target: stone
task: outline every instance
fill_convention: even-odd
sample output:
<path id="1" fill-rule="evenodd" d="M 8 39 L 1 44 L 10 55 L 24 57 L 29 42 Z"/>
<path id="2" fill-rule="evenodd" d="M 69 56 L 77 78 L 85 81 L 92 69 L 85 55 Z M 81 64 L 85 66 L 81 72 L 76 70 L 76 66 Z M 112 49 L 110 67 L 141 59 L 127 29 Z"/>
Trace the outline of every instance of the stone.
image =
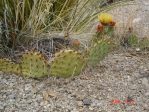
<path id="1" fill-rule="evenodd" d="M 143 78 L 142 80 L 142 84 L 146 86 L 147 87 L 149 87 L 149 82 L 147 78 Z"/>
<path id="2" fill-rule="evenodd" d="M 130 85 L 130 89 L 134 90 L 138 88 L 137 87 L 136 85 Z"/>
<path id="3" fill-rule="evenodd" d="M 89 107 L 89 110 L 93 111 L 95 109 L 93 107 Z"/>
<path id="4" fill-rule="evenodd" d="M 82 101 L 84 105 L 88 106 L 91 105 L 92 102 L 91 99 L 83 99 Z"/>
<path id="5" fill-rule="evenodd" d="M 0 110 L 3 110 L 4 109 L 4 105 L 0 102 Z"/>
<path id="6" fill-rule="evenodd" d="M 49 96 L 47 92 L 45 91 L 43 91 L 42 95 L 43 93 L 43 99 L 47 101 L 49 98 Z"/>
<path id="7" fill-rule="evenodd" d="M 84 106 L 83 105 L 83 102 L 81 101 L 77 101 L 77 105 L 80 107 Z"/>
<path id="8" fill-rule="evenodd" d="M 149 92 L 146 92 L 145 95 L 146 96 L 149 98 Z"/>
<path id="9" fill-rule="evenodd" d="M 149 106 L 146 104 L 143 105 L 144 109 L 145 110 L 149 110 Z"/>
<path id="10" fill-rule="evenodd" d="M 47 92 L 50 97 L 57 97 L 57 93 L 50 90 L 47 91 Z"/>

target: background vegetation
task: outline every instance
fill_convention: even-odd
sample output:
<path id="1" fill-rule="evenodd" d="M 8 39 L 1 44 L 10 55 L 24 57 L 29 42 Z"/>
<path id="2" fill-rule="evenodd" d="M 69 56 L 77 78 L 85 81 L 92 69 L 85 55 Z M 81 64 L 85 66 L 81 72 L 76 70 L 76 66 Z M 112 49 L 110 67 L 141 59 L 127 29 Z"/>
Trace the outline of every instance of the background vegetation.
<path id="1" fill-rule="evenodd" d="M 108 5 L 112 3 L 113 2 L 109 2 L 112 0 L 1 0 L 0 3 L 0 22 L 1 26 L 0 31 L 1 29 L 0 38 L 0 52 L 7 52 L 12 50 L 19 46 L 26 44 L 31 39 L 35 38 L 40 35 L 46 33 L 58 32 L 62 32 L 66 34 L 70 32 L 82 32 L 86 30 L 88 28 L 99 12 L 103 11 L 108 10 L 120 4 L 131 0 L 115 0 L 119 2 L 114 3 L 116 4 Z"/>

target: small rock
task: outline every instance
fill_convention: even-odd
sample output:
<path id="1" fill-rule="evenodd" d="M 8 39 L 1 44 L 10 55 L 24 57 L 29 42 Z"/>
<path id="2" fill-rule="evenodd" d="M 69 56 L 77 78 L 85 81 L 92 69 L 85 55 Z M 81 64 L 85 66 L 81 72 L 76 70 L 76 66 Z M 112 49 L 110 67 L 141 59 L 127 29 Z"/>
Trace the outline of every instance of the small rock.
<path id="1" fill-rule="evenodd" d="M 91 105 L 92 102 L 91 99 L 83 99 L 83 101 L 82 101 L 84 105 L 88 106 Z"/>
<path id="2" fill-rule="evenodd" d="M 93 111 L 95 109 L 93 107 L 89 107 L 89 110 Z"/>
<path id="3" fill-rule="evenodd" d="M 138 84 L 142 84 L 142 81 L 140 80 L 138 80 Z"/>
<path id="4" fill-rule="evenodd" d="M 44 100 L 46 100 L 47 101 L 49 97 L 48 93 L 45 91 L 43 91 L 43 96 Z"/>
<path id="5" fill-rule="evenodd" d="M 136 51 L 139 52 L 140 50 L 140 48 L 136 48 Z"/>
<path id="6" fill-rule="evenodd" d="M 76 99 L 79 100 L 83 100 L 83 97 L 85 96 L 81 95 L 76 95 Z"/>
<path id="7" fill-rule="evenodd" d="M 149 92 L 148 92 L 144 94 L 146 95 L 145 96 L 149 97 Z"/>
<path id="8" fill-rule="evenodd" d="M 12 94 L 8 96 L 10 99 L 15 99 L 16 97 L 16 95 L 14 94 Z"/>
<path id="9" fill-rule="evenodd" d="M 4 105 L 0 102 L 0 110 L 3 110 L 4 109 Z"/>
<path id="10" fill-rule="evenodd" d="M 147 87 L 149 87 L 149 83 L 147 78 L 143 78 L 142 80 L 142 84 L 146 86 Z"/>
<path id="11" fill-rule="evenodd" d="M 142 18 L 136 18 L 134 19 L 133 19 L 132 23 L 133 21 L 133 24 L 139 23 L 140 22 Z M 136 49 L 138 49 L 137 47 Z"/>
<path id="12" fill-rule="evenodd" d="M 79 107 L 79 112 L 84 112 L 84 108 L 82 106 L 80 109 Z"/>
<path id="13" fill-rule="evenodd" d="M 52 91 L 48 90 L 47 92 L 50 97 L 56 97 L 57 95 L 58 94 Z"/>
<path id="14" fill-rule="evenodd" d="M 132 85 L 131 84 L 130 89 L 134 90 L 138 88 L 137 87 L 136 85 Z"/>
<path id="15" fill-rule="evenodd" d="M 149 110 L 149 106 L 146 104 L 143 105 L 144 109 L 145 110 Z"/>
<path id="16" fill-rule="evenodd" d="M 79 107 L 82 107 L 83 105 L 82 101 L 78 101 L 77 104 Z"/>
<path id="17" fill-rule="evenodd" d="M 29 91 L 33 89 L 32 88 L 31 84 L 27 84 L 26 86 L 25 84 L 25 91 Z"/>

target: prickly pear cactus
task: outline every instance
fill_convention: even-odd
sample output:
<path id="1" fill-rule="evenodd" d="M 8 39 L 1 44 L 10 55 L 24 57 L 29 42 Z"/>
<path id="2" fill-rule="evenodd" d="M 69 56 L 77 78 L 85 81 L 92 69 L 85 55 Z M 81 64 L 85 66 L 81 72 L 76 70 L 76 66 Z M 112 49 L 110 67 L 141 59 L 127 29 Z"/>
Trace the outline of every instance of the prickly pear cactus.
<path id="1" fill-rule="evenodd" d="M 131 47 L 136 47 L 138 44 L 138 37 L 136 35 L 132 34 L 131 34 L 128 39 L 128 45 Z"/>
<path id="2" fill-rule="evenodd" d="M 0 59 L 0 71 L 8 73 L 12 73 L 19 74 L 20 72 L 20 68 L 19 64 L 17 64 L 8 59 Z"/>
<path id="3" fill-rule="evenodd" d="M 93 46 L 92 44 L 89 55 L 89 64 L 94 65 L 95 65 L 101 60 L 105 57 L 112 48 L 113 47 L 113 43 L 111 42 L 109 41 L 111 40 L 106 39 L 102 39 L 100 40 L 96 41 L 98 42 L 93 42 Z"/>
<path id="4" fill-rule="evenodd" d="M 149 50 L 149 39 L 145 38 L 143 38 L 139 43 L 139 47 L 142 49 L 147 50 Z"/>
<path id="5" fill-rule="evenodd" d="M 33 51 L 29 51 L 31 52 L 27 52 L 22 55 L 21 64 L 20 62 L 21 69 L 21 73 L 26 76 L 29 77 L 36 78 L 40 78 L 48 75 L 49 73 L 49 69 L 50 69 L 47 61 L 41 53 Z"/>
<path id="6" fill-rule="evenodd" d="M 61 51 L 59 53 L 55 54 L 55 58 L 54 59 L 51 63 L 50 75 L 60 77 L 67 78 L 67 77 L 79 75 L 83 68 L 86 64 L 85 58 L 82 55 L 75 51 L 71 50 L 65 50 Z"/>

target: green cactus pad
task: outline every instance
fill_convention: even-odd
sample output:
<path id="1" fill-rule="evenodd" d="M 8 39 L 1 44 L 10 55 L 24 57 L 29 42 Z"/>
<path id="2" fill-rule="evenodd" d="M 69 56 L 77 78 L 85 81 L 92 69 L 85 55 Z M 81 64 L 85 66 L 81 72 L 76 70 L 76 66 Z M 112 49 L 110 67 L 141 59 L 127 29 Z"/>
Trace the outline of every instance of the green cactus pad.
<path id="1" fill-rule="evenodd" d="M 66 78 L 69 77 L 79 75 L 83 68 L 86 64 L 84 57 L 79 53 L 75 51 L 71 50 L 63 50 L 65 51 L 61 51 L 55 55 L 54 61 L 51 62 L 51 64 L 50 75 L 60 77 Z"/>
<path id="2" fill-rule="evenodd" d="M 19 64 L 17 64 L 11 61 L 12 60 L 4 59 L 0 59 L 0 71 L 10 73 L 14 73 L 19 74 L 20 72 L 20 68 Z"/>
<path id="3" fill-rule="evenodd" d="M 136 35 L 132 34 L 131 34 L 128 39 L 128 44 L 132 47 L 136 47 L 138 44 L 138 37 Z"/>
<path id="4" fill-rule="evenodd" d="M 107 39 L 102 39 L 97 42 L 94 42 L 90 50 L 89 57 L 89 64 L 94 65 L 95 65 L 106 56 L 111 49 L 112 48 L 114 47 L 112 45 L 114 44 Z"/>
<path id="5" fill-rule="evenodd" d="M 20 65 L 21 65 L 21 70 L 22 74 L 28 77 L 36 78 L 40 78 L 48 75 L 49 73 L 49 66 L 46 59 L 44 57 L 41 53 L 33 51 L 29 51 L 31 52 L 24 53 L 22 56 L 22 57 Z"/>
<path id="6" fill-rule="evenodd" d="M 139 43 L 139 47 L 142 49 L 147 49 L 145 50 L 149 49 L 149 39 L 145 38 L 143 38 Z"/>

